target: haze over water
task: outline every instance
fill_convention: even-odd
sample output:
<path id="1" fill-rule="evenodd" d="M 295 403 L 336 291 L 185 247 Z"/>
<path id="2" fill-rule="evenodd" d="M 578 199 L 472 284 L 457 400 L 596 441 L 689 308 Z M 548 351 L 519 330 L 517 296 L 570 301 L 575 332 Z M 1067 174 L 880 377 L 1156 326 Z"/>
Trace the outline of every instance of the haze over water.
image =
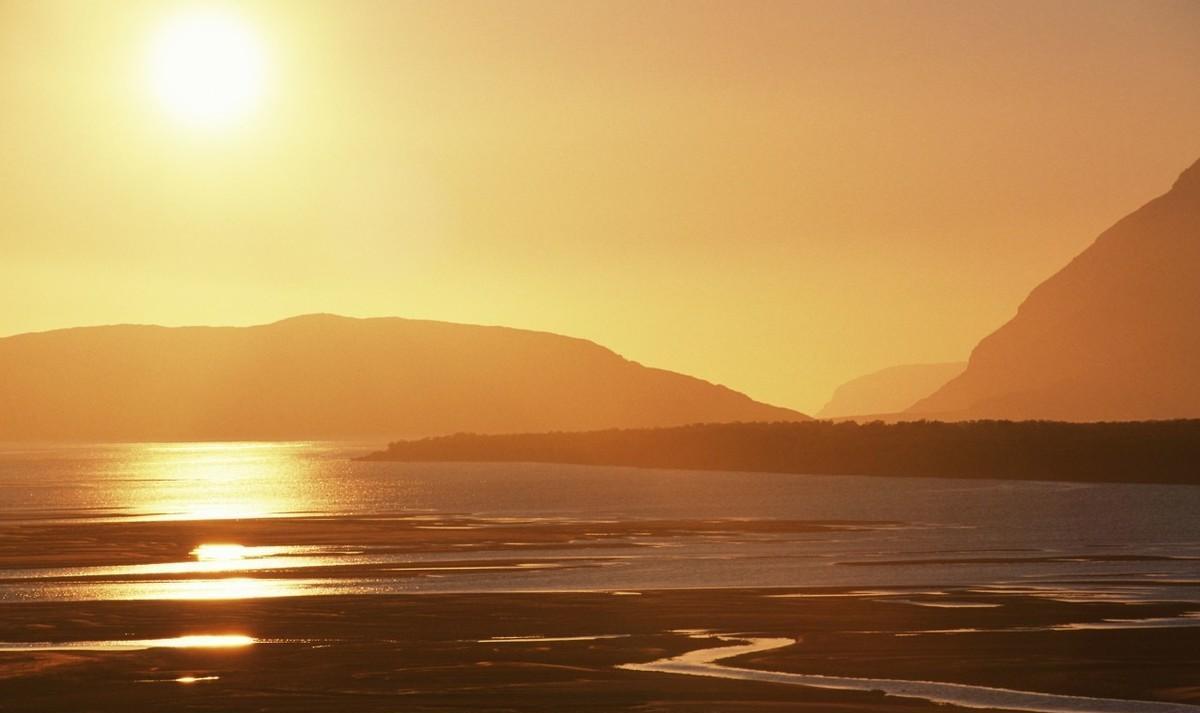
<path id="1" fill-rule="evenodd" d="M 371 445 L 336 443 L 212 443 L 15 447 L 0 450 L 0 516 L 23 558 L 0 573 L 0 600 L 211 599 L 348 593 L 363 594 L 514 591 L 636 591 L 643 588 L 969 586 L 1000 592 L 1029 592 L 1067 598 L 1200 600 L 1194 580 L 1200 558 L 1200 490 L 1183 486 L 1162 486 L 672 471 L 528 464 L 414 464 L 353 461 Z M 937 605 L 936 588 L 917 604 Z"/>

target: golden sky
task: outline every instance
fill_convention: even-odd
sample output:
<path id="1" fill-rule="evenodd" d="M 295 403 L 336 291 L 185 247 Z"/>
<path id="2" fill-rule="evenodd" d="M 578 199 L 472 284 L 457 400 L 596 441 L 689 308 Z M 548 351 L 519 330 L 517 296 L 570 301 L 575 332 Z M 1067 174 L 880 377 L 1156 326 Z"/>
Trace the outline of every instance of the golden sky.
<path id="1" fill-rule="evenodd" d="M 652 2 L 477 2 L 301 1 L 224 4 L 259 41 L 265 69 L 261 96 L 244 117 L 218 127 L 190 125 L 170 116 L 153 90 L 151 49 L 173 17 L 197 3 L 0 0 L 0 334 L 100 323 L 253 324 L 306 312 L 404 316 L 533 328 L 589 338 L 641 362 L 714 380 L 774 403 L 814 412 L 841 381 L 893 364 L 964 359 L 975 342 L 1010 316 L 1025 294 L 1118 218 L 1165 189 L 1200 152 L 1200 2 L 1172 1 Z"/>

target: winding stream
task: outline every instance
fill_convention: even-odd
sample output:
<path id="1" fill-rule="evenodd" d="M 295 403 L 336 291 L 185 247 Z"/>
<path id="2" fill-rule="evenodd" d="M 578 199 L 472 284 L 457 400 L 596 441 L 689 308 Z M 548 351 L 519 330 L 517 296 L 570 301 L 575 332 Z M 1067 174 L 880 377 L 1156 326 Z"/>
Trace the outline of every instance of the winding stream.
<path id="1" fill-rule="evenodd" d="M 920 699 L 939 704 L 950 704 L 968 708 L 1001 709 L 1042 713 L 1200 713 L 1200 707 L 1186 704 L 1061 695 L 955 683 L 875 678 L 843 677 L 757 670 L 719 665 L 719 661 L 746 654 L 781 648 L 799 643 L 792 638 L 757 638 L 714 635 L 698 635 L 694 638 L 709 638 L 721 641 L 745 643 L 694 650 L 681 655 L 645 663 L 622 664 L 621 669 L 787 684 L 828 689 L 867 691 L 882 691 L 887 695 Z"/>

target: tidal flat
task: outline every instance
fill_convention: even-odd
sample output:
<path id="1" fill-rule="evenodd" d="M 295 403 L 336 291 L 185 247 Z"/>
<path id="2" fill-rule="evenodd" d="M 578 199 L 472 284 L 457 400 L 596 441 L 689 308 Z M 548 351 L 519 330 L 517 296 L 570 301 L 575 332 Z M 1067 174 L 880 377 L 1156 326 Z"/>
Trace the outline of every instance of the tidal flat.
<path id="1" fill-rule="evenodd" d="M 1075 696 L 1127 699 L 1130 705 L 1106 710 L 1147 710 L 1134 700 L 1178 704 L 1181 711 L 1200 704 L 1200 628 L 1055 629 L 1055 625 L 1179 615 L 1196 604 L 1065 601 L 1025 594 L 939 591 L 938 595 L 889 590 L 660 590 L 656 591 L 333 596 L 207 601 L 117 601 L 8 603 L 0 627 L 0 641 L 26 643 L 28 651 L 0 651 L 0 701 L 10 711 L 149 710 L 310 711 L 338 709 L 368 711 L 626 710 L 631 711 L 946 711 L 947 707 L 917 698 L 762 681 L 731 680 L 623 668 L 723 645 L 709 635 L 787 639 L 795 643 L 719 662 L 744 669 L 812 675 L 937 681 Z M 894 605 L 891 596 L 935 597 L 1000 605 L 988 608 L 937 608 Z M 161 645 L 126 649 L 53 648 L 53 642 L 157 640 Z"/>
<path id="2" fill-rule="evenodd" d="M 363 463 L 335 444 L 57 447 L 0 456 L 0 711 L 220 710 L 225 711 L 946 711 L 947 690 L 964 706 L 1103 713 L 1200 712 L 1200 545 L 1195 530 L 1200 490 L 1186 486 L 868 478 L 501 464 Z M 708 667 L 686 672 L 663 667 L 679 657 Z"/>

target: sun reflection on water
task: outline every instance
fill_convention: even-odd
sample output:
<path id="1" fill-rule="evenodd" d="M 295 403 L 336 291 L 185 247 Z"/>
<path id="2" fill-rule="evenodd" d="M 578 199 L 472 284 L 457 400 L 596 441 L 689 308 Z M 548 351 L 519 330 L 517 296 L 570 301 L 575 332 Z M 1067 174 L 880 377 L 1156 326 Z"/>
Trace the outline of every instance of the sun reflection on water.
<path id="1" fill-rule="evenodd" d="M 0 651 L 73 650 L 104 651 L 133 651 L 157 648 L 200 649 L 217 649 L 246 647 L 259 642 L 253 637 L 241 634 L 202 634 L 198 635 L 185 635 L 171 638 L 53 642 L 0 642 Z"/>
<path id="2" fill-rule="evenodd" d="M 186 684 L 190 684 L 199 682 L 219 680 L 219 676 L 183 676 L 172 680 L 175 682 Z"/>
<path id="3" fill-rule="evenodd" d="M 307 584 L 304 580 L 264 579 L 248 578 L 223 578 L 156 582 L 128 583 L 130 599 L 210 600 L 264 598 L 293 595 Z"/>
<path id="4" fill-rule="evenodd" d="M 210 543 L 200 545 L 193 549 L 190 554 L 194 555 L 198 561 L 229 561 L 240 560 L 252 555 L 251 549 L 239 544 L 226 544 Z M 265 553 L 256 556 L 265 556 Z"/>
<path id="5" fill-rule="evenodd" d="M 18 584 L 19 590 L 7 585 L 0 585 L 0 601 L 108 601 L 181 600 L 227 600 L 352 593 L 360 586 L 355 583 L 326 578 L 277 578 L 273 579 L 237 577 L 216 579 L 182 579 L 151 581 L 53 582 L 31 584 Z"/>
<path id="6" fill-rule="evenodd" d="M 311 467 L 313 461 L 298 456 L 312 448 L 310 443 L 195 443 L 191 444 L 156 444 L 137 446 L 125 461 L 129 476 L 139 485 L 130 491 L 133 496 L 132 509 L 145 520 L 212 520 L 274 517 L 313 509 L 313 504 L 307 493 L 306 467 Z"/>
<path id="7" fill-rule="evenodd" d="M 187 635 L 168 639 L 146 640 L 157 646 L 173 648 L 224 648 L 248 646 L 255 643 L 255 639 L 249 636 L 237 634 L 223 634 L 219 635 Z"/>

